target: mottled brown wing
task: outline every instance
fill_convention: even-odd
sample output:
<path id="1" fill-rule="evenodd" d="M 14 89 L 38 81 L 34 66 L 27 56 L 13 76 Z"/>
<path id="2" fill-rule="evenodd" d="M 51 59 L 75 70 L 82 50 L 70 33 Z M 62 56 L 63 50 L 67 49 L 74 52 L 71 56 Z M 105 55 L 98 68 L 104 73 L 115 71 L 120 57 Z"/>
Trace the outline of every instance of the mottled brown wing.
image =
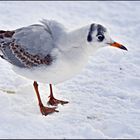
<path id="1" fill-rule="evenodd" d="M 50 65 L 53 59 L 52 58 L 50 55 L 51 54 L 47 54 L 44 58 L 44 55 L 43 57 L 36 54 L 33 54 L 35 55 L 29 53 L 28 51 L 23 48 L 25 47 L 18 44 L 17 46 L 16 41 L 13 37 L 13 36 L 15 32 L 16 31 L 6 31 L 0 30 L 0 50 L 2 51 L 3 55 L 1 55 L 1 58 L 6 59 L 6 60 L 14 65 L 18 66 L 19 67 L 32 67 L 42 65 L 40 64 Z"/>

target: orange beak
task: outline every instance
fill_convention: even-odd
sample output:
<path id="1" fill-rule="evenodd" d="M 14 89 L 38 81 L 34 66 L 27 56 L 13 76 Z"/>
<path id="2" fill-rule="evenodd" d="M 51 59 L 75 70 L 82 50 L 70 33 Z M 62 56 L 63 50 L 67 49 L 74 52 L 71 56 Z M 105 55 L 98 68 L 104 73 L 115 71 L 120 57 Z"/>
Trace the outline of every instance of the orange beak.
<path id="1" fill-rule="evenodd" d="M 119 48 L 127 51 L 127 48 L 120 44 L 116 42 L 110 44 L 111 46 Z"/>

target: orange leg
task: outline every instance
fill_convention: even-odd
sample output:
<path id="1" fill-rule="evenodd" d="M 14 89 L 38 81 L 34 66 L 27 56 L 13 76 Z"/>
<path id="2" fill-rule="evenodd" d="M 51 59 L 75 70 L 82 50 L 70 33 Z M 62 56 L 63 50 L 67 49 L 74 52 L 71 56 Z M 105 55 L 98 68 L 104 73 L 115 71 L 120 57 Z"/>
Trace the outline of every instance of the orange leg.
<path id="1" fill-rule="evenodd" d="M 50 94 L 49 98 L 50 98 L 48 102 L 48 104 L 52 105 L 56 105 L 55 106 L 59 104 L 63 105 L 69 103 L 68 101 L 64 101 L 60 100 L 54 98 L 52 89 L 52 85 L 50 83 L 49 87 L 50 85 Z"/>
<path id="2" fill-rule="evenodd" d="M 38 88 L 38 85 L 36 81 L 34 81 L 33 85 L 38 99 L 40 109 L 40 113 L 41 111 L 42 115 L 46 115 L 45 116 L 51 113 L 56 112 L 60 112 L 56 110 L 56 107 L 52 108 L 45 107 L 42 102 L 40 96 Z"/>

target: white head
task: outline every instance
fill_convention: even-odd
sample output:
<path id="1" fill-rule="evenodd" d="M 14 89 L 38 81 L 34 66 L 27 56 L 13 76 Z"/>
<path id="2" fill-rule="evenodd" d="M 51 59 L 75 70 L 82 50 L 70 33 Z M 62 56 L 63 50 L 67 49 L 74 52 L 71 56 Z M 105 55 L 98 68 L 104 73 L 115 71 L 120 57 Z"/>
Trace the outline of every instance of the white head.
<path id="1" fill-rule="evenodd" d="M 103 26 L 102 25 L 93 23 L 93 24 L 90 25 L 89 31 L 87 37 L 87 41 L 91 47 L 95 47 L 95 49 L 110 45 L 111 46 L 117 47 L 124 50 L 127 50 L 126 47 L 125 47 L 122 45 L 112 40 L 109 35 L 106 28 Z"/>

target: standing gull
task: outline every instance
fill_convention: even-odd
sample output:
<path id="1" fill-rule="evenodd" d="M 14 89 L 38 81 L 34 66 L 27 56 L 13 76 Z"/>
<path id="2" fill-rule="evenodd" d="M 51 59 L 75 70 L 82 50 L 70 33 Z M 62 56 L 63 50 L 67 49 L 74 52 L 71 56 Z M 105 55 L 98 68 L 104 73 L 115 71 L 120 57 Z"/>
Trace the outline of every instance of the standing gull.
<path id="1" fill-rule="evenodd" d="M 49 108 L 51 107 L 45 107 L 42 102 L 39 92 L 37 82 L 48 83 L 50 87 L 50 94 L 48 104 L 55 106 L 59 104 L 66 104 L 69 102 L 56 99 L 53 95 L 52 84 L 56 84 L 64 81 L 79 73 L 82 69 L 88 62 L 88 57 L 93 53 L 100 48 L 107 46 L 113 46 L 124 50 L 128 50 L 124 46 L 112 40 L 109 35 L 106 28 L 99 24 L 93 23 L 91 24 L 73 31 L 66 31 L 63 25 L 53 20 L 42 20 L 40 24 L 35 24 L 15 30 L 9 31 L 0 30 L 0 49 L 2 53 L 1 57 L 7 61 L 12 64 L 12 69 L 18 74 L 34 81 L 33 85 L 38 99 L 40 110 L 43 115 L 47 115 L 54 112 L 58 112 L 55 107 Z"/>

